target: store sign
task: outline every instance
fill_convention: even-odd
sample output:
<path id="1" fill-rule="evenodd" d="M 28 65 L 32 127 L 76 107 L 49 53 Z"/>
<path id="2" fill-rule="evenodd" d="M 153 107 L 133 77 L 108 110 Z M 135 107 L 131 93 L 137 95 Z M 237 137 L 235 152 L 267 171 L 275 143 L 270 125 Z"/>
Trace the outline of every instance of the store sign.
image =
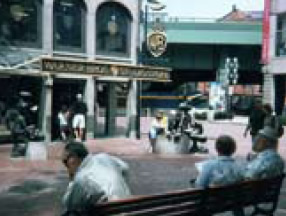
<path id="1" fill-rule="evenodd" d="M 162 24 L 159 19 L 156 19 L 155 23 L 154 23 L 152 28 L 152 32 L 149 33 L 147 37 L 147 45 L 148 49 L 152 56 L 157 57 L 161 56 L 166 50 L 167 48 L 167 36 L 165 32 L 164 26 Z"/>
<path id="2" fill-rule="evenodd" d="M 120 65 L 99 63 L 95 62 L 81 61 L 72 60 L 68 59 L 50 58 L 42 58 L 41 61 L 41 70 L 46 72 L 61 73 L 66 73 L 85 74 L 97 76 L 116 77 L 127 78 L 132 79 L 151 80 L 166 81 L 170 81 L 170 72 L 167 68 L 146 67 L 127 65 Z"/>

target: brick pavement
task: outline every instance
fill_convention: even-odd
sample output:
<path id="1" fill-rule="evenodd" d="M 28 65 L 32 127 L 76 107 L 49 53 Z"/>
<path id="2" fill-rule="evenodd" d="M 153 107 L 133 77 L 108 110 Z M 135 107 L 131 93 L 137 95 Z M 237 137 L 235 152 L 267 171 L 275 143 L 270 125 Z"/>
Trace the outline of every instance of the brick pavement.
<path id="1" fill-rule="evenodd" d="M 86 145 L 93 152 L 106 152 L 117 155 L 128 161 L 131 166 L 131 185 L 134 194 L 148 194 L 164 192 L 169 190 L 180 189 L 187 187 L 188 178 L 197 175 L 193 164 L 197 161 L 214 156 L 215 152 L 213 146 L 215 138 L 221 134 L 230 134 L 237 140 L 238 146 L 236 157 L 243 158 L 250 149 L 250 137 L 244 138 L 242 134 L 246 124 L 242 122 L 204 122 L 205 133 L 210 137 L 206 145 L 210 150 L 209 154 L 181 155 L 153 155 L 147 152 L 148 144 L 148 140 L 146 134 L 148 130 L 149 119 L 144 119 L 142 127 L 143 135 L 141 140 L 137 140 L 122 138 L 113 138 L 99 139 L 88 141 Z M 6 145 L 0 145 L 0 215 L 10 216 L 23 215 L 31 216 L 42 215 L 58 215 L 61 210 L 60 199 L 64 191 L 68 180 L 63 166 L 59 160 L 63 144 L 56 142 L 49 145 L 49 160 L 43 161 L 12 160 L 8 157 L 12 146 Z M 279 209 L 276 215 L 286 215 L 286 184 L 285 182 L 280 199 Z M 286 140 L 286 135 L 281 140 L 279 150 L 282 156 L 286 159 L 286 146 L 284 144 Z M 122 128 L 124 125 L 124 121 L 120 120 Z"/>

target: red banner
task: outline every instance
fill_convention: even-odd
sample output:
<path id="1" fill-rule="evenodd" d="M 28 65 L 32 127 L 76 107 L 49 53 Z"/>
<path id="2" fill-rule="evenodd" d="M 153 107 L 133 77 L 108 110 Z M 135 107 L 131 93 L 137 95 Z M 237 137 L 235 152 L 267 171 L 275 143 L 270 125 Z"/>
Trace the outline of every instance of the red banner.
<path id="1" fill-rule="evenodd" d="M 271 0 L 264 0 L 264 5 L 263 22 L 263 30 L 262 47 L 262 53 L 261 60 L 263 64 L 268 64 L 269 62 L 269 48 L 270 30 L 270 16 Z"/>

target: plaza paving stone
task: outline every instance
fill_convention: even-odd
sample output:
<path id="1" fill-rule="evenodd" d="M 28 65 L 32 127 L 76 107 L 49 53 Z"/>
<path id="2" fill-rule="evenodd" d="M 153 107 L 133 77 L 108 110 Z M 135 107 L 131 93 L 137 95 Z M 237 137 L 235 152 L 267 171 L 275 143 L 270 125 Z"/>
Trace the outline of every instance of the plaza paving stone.
<path id="1" fill-rule="evenodd" d="M 107 152 L 119 156 L 129 163 L 131 168 L 130 175 L 130 184 L 134 195 L 145 194 L 155 194 L 173 190 L 187 188 L 189 179 L 196 176 L 196 171 L 194 165 L 195 162 L 215 156 L 214 145 L 214 139 L 221 134 L 231 134 L 237 141 L 238 148 L 235 157 L 242 160 L 251 149 L 250 138 L 249 136 L 245 138 L 242 136 L 245 125 L 245 121 L 229 122 L 231 121 L 211 122 L 204 122 L 205 132 L 209 138 L 206 145 L 210 149 L 209 154 L 175 155 L 155 155 L 148 152 L 148 142 L 147 135 L 149 121 L 144 121 L 142 127 L 142 139 L 138 140 L 123 138 L 112 138 L 89 140 L 86 144 L 91 152 Z M 11 150 L 11 145 L 0 145 L 0 216 L 14 216 L 18 215 L 29 216 L 50 216 L 59 215 L 62 210 L 61 203 L 61 197 L 64 192 L 68 182 L 68 178 L 65 169 L 60 160 L 61 152 L 63 144 L 59 142 L 54 142 L 48 146 L 49 159 L 46 161 L 30 161 L 23 159 L 10 159 L 9 155 Z M 278 210 L 275 215 L 279 216 L 286 215 L 286 180 L 281 191 L 280 201 Z M 286 134 L 280 141 L 279 151 L 285 160 L 286 158 Z M 124 121 L 120 122 L 124 125 Z"/>

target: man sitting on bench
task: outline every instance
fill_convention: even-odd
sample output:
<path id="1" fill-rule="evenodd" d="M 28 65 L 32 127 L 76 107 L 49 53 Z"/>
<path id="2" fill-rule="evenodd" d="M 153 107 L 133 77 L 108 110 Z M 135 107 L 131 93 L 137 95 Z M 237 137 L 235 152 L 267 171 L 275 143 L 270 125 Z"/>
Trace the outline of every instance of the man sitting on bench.
<path id="1" fill-rule="evenodd" d="M 198 188 L 204 188 L 233 184 L 243 180 L 243 167 L 236 163 L 236 161 L 231 157 L 236 149 L 236 144 L 235 140 L 231 137 L 227 135 L 223 135 L 218 137 L 216 141 L 215 146 L 218 156 L 216 159 L 213 159 L 202 162 L 196 164 L 198 169 L 199 173 L 195 181 L 190 182 L 195 184 L 193 185 Z M 232 211 L 234 216 L 243 216 L 244 214 L 243 209 L 236 209 Z"/>
<path id="2" fill-rule="evenodd" d="M 278 176 L 282 174 L 284 170 L 284 164 L 283 160 L 277 151 L 278 145 L 278 135 L 276 130 L 267 126 L 258 132 L 254 142 L 253 149 L 257 154 L 254 159 L 249 162 L 246 169 L 245 176 L 246 179 L 255 179 L 268 178 Z"/>
<path id="3" fill-rule="evenodd" d="M 128 185 L 126 179 L 128 173 L 129 167 L 125 162 L 116 157 L 103 153 L 94 155 L 88 154 L 88 151 L 82 143 L 74 142 L 70 142 L 65 147 L 63 155 L 63 162 L 67 169 L 71 180 L 64 196 L 63 201 L 66 211 L 63 216 L 81 215 L 85 215 L 85 214 L 93 204 L 111 200 L 129 197 L 131 193 Z"/>
<path id="4" fill-rule="evenodd" d="M 195 181 L 195 187 L 201 188 L 205 188 L 215 186 L 232 184 L 243 180 L 243 167 L 238 164 L 232 157 L 232 156 L 236 149 L 236 145 L 235 140 L 231 137 L 227 135 L 222 135 L 218 137 L 215 143 L 215 147 L 218 154 L 217 158 L 197 163 L 196 165 L 199 173 Z"/>

